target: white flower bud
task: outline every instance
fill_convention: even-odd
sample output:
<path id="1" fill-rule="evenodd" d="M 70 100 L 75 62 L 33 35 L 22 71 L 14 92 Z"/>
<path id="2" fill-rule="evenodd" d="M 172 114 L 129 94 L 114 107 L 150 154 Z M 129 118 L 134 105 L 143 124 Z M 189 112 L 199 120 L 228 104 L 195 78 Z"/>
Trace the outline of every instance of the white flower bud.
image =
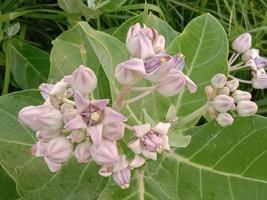
<path id="1" fill-rule="evenodd" d="M 85 163 L 89 162 L 90 156 L 90 152 L 91 144 L 87 142 L 83 142 L 79 144 L 78 144 L 75 149 L 74 151 L 74 155 L 79 163 Z"/>
<path id="2" fill-rule="evenodd" d="M 249 33 L 245 33 L 241 35 L 235 39 L 232 45 L 233 50 L 237 52 L 238 53 L 243 53 L 250 49 L 251 47 L 251 41 L 252 39 L 250 34 Z"/>
<path id="3" fill-rule="evenodd" d="M 254 60 L 251 59 L 249 60 L 245 63 L 245 66 L 247 66 L 251 68 L 251 70 L 252 70 L 256 71 L 257 69 L 257 68 L 256 64 Z"/>
<path id="4" fill-rule="evenodd" d="M 211 80 L 212 87 L 213 86 L 216 88 L 222 88 L 224 87 L 227 80 L 227 77 L 223 74 L 217 73 L 219 74 L 214 75 Z"/>
<path id="5" fill-rule="evenodd" d="M 252 97 L 252 96 L 249 92 L 238 90 L 236 90 L 232 95 L 233 99 L 234 97 L 235 103 L 237 103 L 241 101 L 249 101 Z"/>
<path id="6" fill-rule="evenodd" d="M 259 74 L 261 75 L 254 76 L 252 80 L 252 87 L 256 89 L 266 89 L 267 87 L 267 74 Z"/>
<path id="7" fill-rule="evenodd" d="M 256 59 L 259 55 L 259 51 L 260 50 L 256 49 L 253 48 L 248 50 L 242 55 L 242 59 L 244 62 L 248 62 L 247 61 L 252 59 L 252 60 Z"/>
<path id="8" fill-rule="evenodd" d="M 230 81 L 228 81 L 226 82 L 226 86 L 229 88 L 230 92 L 234 92 L 239 86 L 239 82 L 238 79 L 234 79 Z"/>
<path id="9" fill-rule="evenodd" d="M 230 110 L 234 107 L 234 99 L 232 97 L 225 95 L 219 95 L 215 97 L 213 103 L 215 104 L 213 104 L 216 111 L 221 112 L 226 112 Z"/>
<path id="10" fill-rule="evenodd" d="M 227 95 L 227 97 L 230 93 L 230 89 L 228 87 L 224 87 L 224 88 L 219 89 L 218 94 L 223 95 Z"/>
<path id="11" fill-rule="evenodd" d="M 217 123 L 222 127 L 229 126 L 233 123 L 234 119 L 232 117 L 229 113 L 219 113 L 216 118 Z"/>
<path id="12" fill-rule="evenodd" d="M 240 101 L 237 105 L 237 112 L 239 116 L 249 116 L 253 115 L 257 112 L 258 108 L 257 104 L 251 101 Z"/>

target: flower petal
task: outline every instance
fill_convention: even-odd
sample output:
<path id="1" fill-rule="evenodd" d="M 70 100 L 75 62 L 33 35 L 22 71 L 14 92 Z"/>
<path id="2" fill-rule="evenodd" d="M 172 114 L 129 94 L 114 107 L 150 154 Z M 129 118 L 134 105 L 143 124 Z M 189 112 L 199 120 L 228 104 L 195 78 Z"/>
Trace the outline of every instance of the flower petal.
<path id="1" fill-rule="evenodd" d="M 137 137 L 141 137 L 146 134 L 146 133 L 150 131 L 151 127 L 150 124 L 145 124 L 141 125 L 133 126 L 133 128 L 134 132 Z"/>
<path id="2" fill-rule="evenodd" d="M 152 152 L 144 150 L 142 153 L 143 153 L 144 157 L 149 158 L 147 159 L 157 160 L 157 153 L 156 152 Z"/>
<path id="3" fill-rule="evenodd" d="M 140 57 L 143 59 L 145 59 L 153 56 L 154 54 L 153 45 L 152 47 L 151 41 L 147 38 L 149 37 L 146 37 L 144 33 L 140 32 L 139 35 L 140 49 L 141 53 L 140 51 Z"/>
<path id="4" fill-rule="evenodd" d="M 190 78 L 186 76 L 186 85 L 187 87 L 190 92 L 191 93 L 195 93 L 197 90 L 197 86 Z"/>
<path id="5" fill-rule="evenodd" d="M 104 113 L 103 124 L 106 124 L 114 122 L 120 122 L 127 121 L 127 118 L 120 113 L 116 111 L 109 107 L 107 107 L 104 109 Z"/>
<path id="6" fill-rule="evenodd" d="M 80 115 L 77 115 L 76 117 L 71 120 L 67 123 L 65 124 L 64 128 L 70 129 L 71 130 L 78 129 L 87 128 L 87 125 L 86 124 Z"/>
<path id="7" fill-rule="evenodd" d="M 98 170 L 99 175 L 106 177 L 113 175 L 112 174 L 112 167 L 106 166 L 102 166 L 99 170 L 99 172 Z"/>
<path id="8" fill-rule="evenodd" d="M 62 165 L 61 163 L 57 163 L 50 160 L 46 157 L 44 157 L 44 159 L 48 167 L 51 172 L 55 172 L 59 170 Z"/>
<path id="9" fill-rule="evenodd" d="M 101 144 L 102 140 L 102 136 L 103 124 L 99 124 L 95 126 L 92 126 L 88 127 L 87 131 L 91 137 L 93 144 L 97 147 Z"/>
<path id="10" fill-rule="evenodd" d="M 74 96 L 75 105 L 76 105 L 78 112 L 82 112 L 89 104 L 90 102 L 82 96 L 80 92 L 79 91 L 75 91 Z"/>
<path id="11" fill-rule="evenodd" d="M 162 138 L 163 142 L 163 146 L 165 150 L 170 150 L 169 141 L 169 139 L 167 135 L 163 135 Z"/>
<path id="12" fill-rule="evenodd" d="M 143 151 L 142 150 L 140 143 L 140 139 L 136 139 L 138 140 L 132 142 L 128 144 L 128 146 L 135 154 L 139 154 Z"/>
<path id="13" fill-rule="evenodd" d="M 170 127 L 172 125 L 169 123 L 164 123 L 160 122 L 152 129 L 154 130 L 160 134 L 163 135 L 167 135 Z"/>
<path id="14" fill-rule="evenodd" d="M 129 166 L 132 168 L 138 168 L 142 166 L 145 162 L 145 159 L 139 156 L 140 155 L 135 155 L 134 159 L 130 162 Z"/>
<path id="15" fill-rule="evenodd" d="M 90 101 L 90 103 L 100 109 L 101 111 L 105 109 L 105 108 L 108 104 L 110 100 L 108 99 L 100 99 L 98 100 L 94 100 Z"/>

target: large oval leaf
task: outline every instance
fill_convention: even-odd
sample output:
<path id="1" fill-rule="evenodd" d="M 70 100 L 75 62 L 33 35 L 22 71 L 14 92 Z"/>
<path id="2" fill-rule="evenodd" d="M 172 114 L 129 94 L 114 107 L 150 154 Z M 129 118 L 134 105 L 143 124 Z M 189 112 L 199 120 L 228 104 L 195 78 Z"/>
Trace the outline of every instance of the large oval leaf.
<path id="1" fill-rule="evenodd" d="M 178 97 L 173 98 L 174 105 L 176 106 L 180 115 L 185 115 L 190 113 L 205 104 L 206 96 L 204 91 L 204 87 L 210 82 L 211 77 L 218 73 L 223 73 L 227 74 L 228 43 L 226 35 L 224 30 L 222 26 L 213 16 L 209 14 L 205 14 L 192 20 L 186 27 L 182 33 L 172 42 L 170 46 L 167 50 L 168 53 L 173 54 L 180 52 L 185 55 L 186 59 L 186 63 L 184 73 L 188 76 L 197 84 L 198 88 L 197 92 L 195 94 L 191 94 L 186 90 L 181 92 Z"/>
<path id="2" fill-rule="evenodd" d="M 6 49 L 6 59 L 7 59 L 6 63 L 10 66 L 12 74 L 16 83 L 23 89 L 37 88 L 41 83 L 46 82 L 48 76 L 49 68 L 49 55 L 44 51 L 25 42 L 23 42 L 17 39 L 12 39 L 7 42 Z"/>

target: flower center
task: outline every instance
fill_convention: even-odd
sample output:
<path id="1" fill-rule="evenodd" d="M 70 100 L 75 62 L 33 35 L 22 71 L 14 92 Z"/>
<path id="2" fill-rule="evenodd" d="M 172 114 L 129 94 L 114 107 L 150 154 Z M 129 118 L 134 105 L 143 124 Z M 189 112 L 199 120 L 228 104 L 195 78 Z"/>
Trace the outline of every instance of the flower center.
<path id="1" fill-rule="evenodd" d="M 140 140 L 141 140 L 141 146 L 142 148 L 151 152 L 156 152 L 160 153 L 162 152 L 164 147 L 163 144 L 163 139 L 161 138 L 159 133 L 152 130 L 142 136 Z"/>
<path id="2" fill-rule="evenodd" d="M 102 117 L 102 112 L 96 107 L 92 105 L 90 105 L 86 110 L 81 113 L 81 115 L 85 123 L 89 126 L 93 126 L 97 124 L 101 121 Z"/>

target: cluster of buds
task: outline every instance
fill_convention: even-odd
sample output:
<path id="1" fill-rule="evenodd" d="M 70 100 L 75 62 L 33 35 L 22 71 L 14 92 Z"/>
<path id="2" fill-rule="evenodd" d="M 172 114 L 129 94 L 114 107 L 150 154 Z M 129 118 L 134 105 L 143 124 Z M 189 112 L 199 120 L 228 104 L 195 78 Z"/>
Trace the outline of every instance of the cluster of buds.
<path id="1" fill-rule="evenodd" d="M 243 81 L 244 83 L 248 83 L 252 84 L 252 87 L 256 89 L 263 89 L 267 88 L 267 75 L 265 69 L 266 66 L 267 68 L 267 59 L 261 56 L 260 57 L 260 53 L 259 49 L 251 48 L 252 36 L 248 33 L 244 33 L 235 39 L 232 45 L 233 50 L 236 52 L 232 56 L 229 61 L 229 71 L 233 71 L 245 68 L 249 68 L 251 71 L 252 77 L 251 81 Z M 242 61 L 237 64 L 233 65 L 232 65 L 239 55 L 243 56 L 241 57 Z"/>
<path id="2" fill-rule="evenodd" d="M 235 79 L 227 81 L 227 77 L 223 74 L 217 74 L 211 78 L 211 85 L 206 86 L 205 90 L 209 102 L 209 106 L 207 111 L 212 118 L 216 119 L 219 125 L 223 127 L 228 126 L 232 124 L 234 120 L 230 113 L 236 112 L 239 116 L 244 117 L 254 115 L 257 111 L 258 107 L 254 102 L 250 101 L 252 97 L 250 93 L 245 91 L 238 90 L 239 84 L 239 80 Z"/>
<path id="3" fill-rule="evenodd" d="M 81 65 L 70 75 L 66 76 L 60 81 L 55 84 L 41 84 L 39 90 L 45 101 L 43 105 L 23 107 L 18 114 L 19 121 L 24 125 L 36 132 L 37 143 L 32 147 L 32 154 L 37 157 L 43 157 L 47 165 L 51 172 L 56 172 L 73 154 L 78 163 L 86 163 L 94 161 L 101 166 L 99 174 L 103 176 L 112 176 L 114 180 L 121 188 L 128 188 L 130 183 L 131 170 L 142 166 L 145 162 L 145 158 L 156 160 L 157 152 L 161 153 L 164 150 L 169 150 L 168 138 L 167 134 L 170 127 L 169 123 L 159 123 L 155 128 L 150 128 L 149 124 L 134 126 L 130 126 L 126 124 L 127 118 L 119 112 L 108 106 L 109 99 L 93 99 L 91 94 L 97 85 L 97 79 L 94 72 L 89 68 Z M 129 146 L 135 154 L 133 159 L 129 161 L 124 154 L 120 154 L 117 143 L 124 137 L 125 129 L 126 125 L 134 134 L 138 138 L 135 142 L 131 142 Z"/>
<path id="4" fill-rule="evenodd" d="M 161 35 L 155 29 L 146 27 L 145 24 L 142 28 L 139 23 L 133 24 L 128 31 L 126 42 L 126 46 L 131 54 L 131 58 L 120 64 L 116 66 L 115 75 L 116 79 L 123 85 L 132 86 L 137 82 L 143 79 L 147 79 L 153 83 L 153 90 L 155 90 L 165 97 L 173 96 L 177 94 L 186 86 L 188 87 L 189 91 L 193 93 L 196 91 L 197 87 L 190 78 L 185 75 L 182 71 L 184 64 L 184 56 L 180 53 L 176 55 L 172 56 L 165 53 L 165 38 Z"/>

